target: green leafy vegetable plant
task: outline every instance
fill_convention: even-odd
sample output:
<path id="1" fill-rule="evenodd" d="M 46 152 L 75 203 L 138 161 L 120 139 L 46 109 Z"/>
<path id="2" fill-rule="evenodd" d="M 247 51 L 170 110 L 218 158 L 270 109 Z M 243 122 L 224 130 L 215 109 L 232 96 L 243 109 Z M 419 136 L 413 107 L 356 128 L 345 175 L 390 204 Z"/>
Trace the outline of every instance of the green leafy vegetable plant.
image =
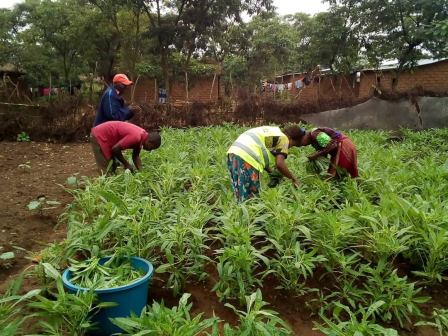
<path id="1" fill-rule="evenodd" d="M 278 315 L 275 311 L 267 309 L 266 310 L 267 302 L 263 301 L 261 291 L 258 289 L 257 291 L 245 297 L 246 307 L 245 311 L 236 309 L 233 305 L 227 303 L 226 306 L 227 306 L 235 311 L 239 318 L 239 325 L 234 328 L 230 327 L 229 324 L 225 324 L 223 335 L 227 336 L 248 335 L 253 336 L 274 335 L 285 336 L 292 335 L 291 329 Z"/>
<path id="2" fill-rule="evenodd" d="M 349 335 L 358 336 L 364 335 L 375 336 L 399 336 L 396 330 L 390 328 L 386 328 L 372 321 L 373 316 L 384 303 L 384 301 L 377 301 L 366 309 L 361 307 L 358 311 L 353 312 L 350 308 L 339 303 L 336 303 L 333 313 L 333 317 L 330 319 L 323 315 L 320 316 L 324 323 L 322 324 L 317 324 L 315 329 L 318 330 L 324 334 L 330 336 L 345 336 Z M 343 314 L 348 315 L 348 320 L 342 317 Z"/>
<path id="3" fill-rule="evenodd" d="M 179 301 L 179 305 L 170 309 L 164 305 L 163 301 L 160 303 L 155 302 L 150 306 L 145 307 L 140 316 L 132 315 L 128 318 L 114 318 L 112 322 L 124 331 L 123 335 L 148 335 L 159 336 L 159 335 L 184 336 L 209 335 L 208 330 L 215 325 L 218 320 L 217 318 L 212 318 L 204 319 L 201 314 L 192 317 L 190 311 L 193 305 L 187 302 L 191 294 L 183 294 Z"/>
<path id="4" fill-rule="evenodd" d="M 439 334 L 439 336 L 447 336 L 448 334 L 448 309 L 445 309 L 435 308 L 432 313 L 432 319 L 428 321 L 421 321 L 415 324 L 416 326 L 420 326 L 424 325 L 433 327 L 437 329 Z"/>
<path id="5" fill-rule="evenodd" d="M 100 258 L 96 257 L 93 257 L 87 260 L 81 261 L 72 260 L 70 268 L 72 275 L 70 282 L 82 288 L 95 289 L 113 288 L 132 283 L 144 275 L 142 271 L 134 268 L 132 266 L 129 258 L 112 256 L 110 259 L 103 263 L 100 262 Z"/>
<path id="6" fill-rule="evenodd" d="M 25 132 L 24 131 L 20 133 L 19 133 L 16 138 L 17 142 L 29 142 L 30 140 L 30 139 L 29 135 Z"/>

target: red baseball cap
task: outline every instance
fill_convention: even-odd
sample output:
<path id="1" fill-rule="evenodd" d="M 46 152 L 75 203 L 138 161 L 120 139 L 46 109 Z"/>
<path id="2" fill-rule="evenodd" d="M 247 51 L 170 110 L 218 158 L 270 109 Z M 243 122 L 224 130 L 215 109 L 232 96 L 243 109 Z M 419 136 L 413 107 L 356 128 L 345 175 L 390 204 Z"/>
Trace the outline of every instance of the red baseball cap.
<path id="1" fill-rule="evenodd" d="M 113 79 L 113 83 L 115 84 L 119 84 L 118 83 L 128 86 L 126 85 L 132 85 L 133 83 L 133 82 L 129 80 L 127 76 L 124 74 L 116 74 Z"/>

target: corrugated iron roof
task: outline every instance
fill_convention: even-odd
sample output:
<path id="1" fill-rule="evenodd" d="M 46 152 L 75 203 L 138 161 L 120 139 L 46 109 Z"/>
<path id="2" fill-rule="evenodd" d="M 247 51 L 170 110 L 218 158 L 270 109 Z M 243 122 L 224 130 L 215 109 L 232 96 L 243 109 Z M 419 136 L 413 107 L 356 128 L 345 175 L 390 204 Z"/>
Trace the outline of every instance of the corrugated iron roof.
<path id="1" fill-rule="evenodd" d="M 390 70 L 398 68 L 399 64 L 398 60 L 389 60 L 382 62 L 378 68 L 367 68 L 360 70 L 363 71 L 371 71 L 386 70 Z M 448 60 L 448 58 L 444 58 L 440 59 L 423 59 L 416 61 L 416 66 L 418 67 L 436 63 Z"/>
<path id="2" fill-rule="evenodd" d="M 378 68 L 366 68 L 359 70 L 351 72 L 355 73 L 359 71 L 371 71 L 388 70 L 392 70 L 398 68 L 399 64 L 398 60 L 389 60 L 382 62 Z M 416 66 L 423 66 L 440 62 L 448 60 L 448 58 L 444 58 L 440 59 L 421 59 L 416 62 Z M 274 77 L 275 79 L 293 75 L 296 76 L 306 75 L 308 72 L 288 72 Z M 327 68 L 328 69 L 321 69 L 319 73 L 322 75 L 326 75 L 331 73 L 331 69 Z"/>
<path id="3" fill-rule="evenodd" d="M 293 76 L 291 75 L 298 76 L 305 75 L 311 72 L 311 71 L 309 72 L 290 72 L 275 76 L 275 78 L 279 78 L 287 76 Z M 327 74 L 331 72 L 331 69 L 329 68 L 325 69 L 318 70 L 321 75 L 323 75 Z"/>

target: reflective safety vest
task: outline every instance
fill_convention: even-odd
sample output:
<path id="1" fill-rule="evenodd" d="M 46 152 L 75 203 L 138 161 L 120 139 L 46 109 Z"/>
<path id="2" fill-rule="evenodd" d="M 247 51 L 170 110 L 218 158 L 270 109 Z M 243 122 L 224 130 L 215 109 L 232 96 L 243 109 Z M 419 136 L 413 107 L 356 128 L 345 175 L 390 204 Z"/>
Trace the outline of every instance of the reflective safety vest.
<path id="1" fill-rule="evenodd" d="M 237 155 L 257 170 L 261 172 L 275 163 L 275 157 L 271 152 L 272 148 L 267 148 L 265 139 L 268 137 L 286 137 L 286 135 L 281 131 L 279 127 L 267 126 L 263 126 L 261 127 L 253 128 L 241 134 L 228 150 L 227 154 L 233 154 Z"/>

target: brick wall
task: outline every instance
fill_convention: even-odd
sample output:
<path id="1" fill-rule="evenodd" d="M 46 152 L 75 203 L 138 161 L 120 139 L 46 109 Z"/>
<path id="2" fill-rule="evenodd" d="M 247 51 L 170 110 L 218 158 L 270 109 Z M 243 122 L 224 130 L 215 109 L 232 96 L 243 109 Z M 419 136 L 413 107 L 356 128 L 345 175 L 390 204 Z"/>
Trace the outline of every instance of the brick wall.
<path id="1" fill-rule="evenodd" d="M 400 73 L 393 70 L 373 72 L 374 71 L 366 71 L 361 76 L 361 80 L 360 97 L 371 97 L 374 92 L 374 85 L 383 92 L 388 93 L 406 93 L 419 88 L 426 92 L 443 95 L 448 94 L 448 60 L 438 62 L 418 67 L 418 68 Z"/>
<path id="2" fill-rule="evenodd" d="M 317 78 L 309 85 L 297 90 L 294 85 L 295 81 L 301 77 L 288 75 L 276 79 L 278 83 L 293 83 L 293 89 L 280 93 L 266 92 L 262 94 L 265 99 L 281 98 L 285 98 L 300 104 L 310 104 L 321 110 L 338 108 L 357 104 L 367 100 L 373 96 L 376 88 L 384 94 L 405 94 L 418 88 L 417 92 L 430 93 L 437 95 L 448 95 L 448 60 L 421 66 L 409 71 L 402 72 L 398 74 L 395 70 L 369 71 L 365 71 L 361 73 L 360 81 L 356 82 L 356 74 L 348 75 L 325 75 Z"/>
<path id="3" fill-rule="evenodd" d="M 220 81 L 218 76 L 217 76 L 213 85 L 213 75 L 212 77 L 198 78 L 193 78 L 189 79 L 189 101 L 208 102 L 216 102 L 219 97 L 219 91 Z M 135 86 L 134 97 L 134 101 L 137 103 L 151 103 L 158 102 L 158 90 L 155 89 L 157 82 L 151 78 L 140 78 Z M 179 79 L 177 80 L 171 80 L 170 85 L 170 102 L 175 104 L 178 103 L 182 103 L 186 101 L 185 79 Z"/>
<path id="4" fill-rule="evenodd" d="M 302 77 L 289 75 L 283 77 L 283 84 L 291 83 L 293 87 L 289 90 L 286 90 L 282 93 L 265 92 L 263 96 L 268 99 L 283 97 L 300 104 L 309 105 L 316 105 L 317 109 L 334 108 L 341 105 L 347 105 L 347 103 L 359 100 L 358 94 L 359 94 L 360 85 L 356 81 L 356 75 L 330 75 L 318 77 L 315 77 L 309 85 L 304 85 L 301 89 L 296 89 L 294 82 Z"/>

